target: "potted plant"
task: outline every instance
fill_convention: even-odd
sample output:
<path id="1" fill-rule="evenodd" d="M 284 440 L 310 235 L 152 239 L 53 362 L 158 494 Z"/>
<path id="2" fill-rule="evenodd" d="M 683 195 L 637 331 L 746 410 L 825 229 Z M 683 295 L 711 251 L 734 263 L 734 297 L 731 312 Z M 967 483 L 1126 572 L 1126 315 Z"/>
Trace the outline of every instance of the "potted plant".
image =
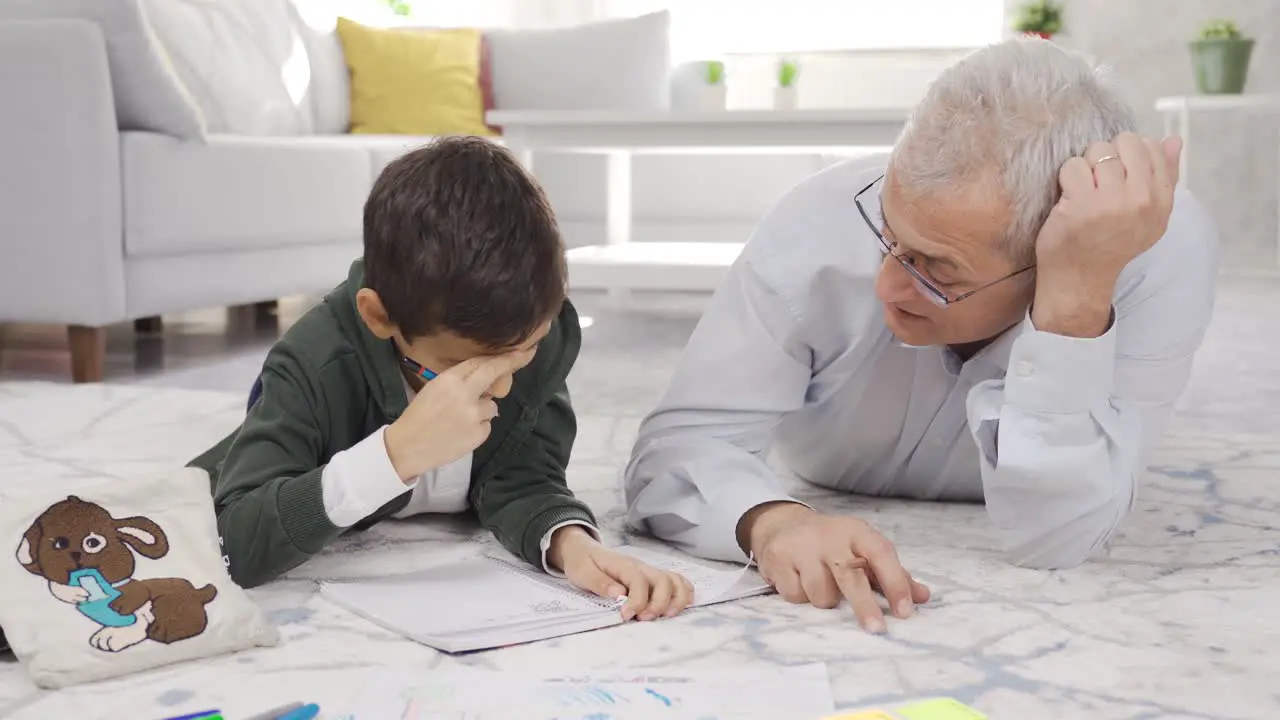
<path id="1" fill-rule="evenodd" d="M 1189 43 L 1195 77 L 1199 92 L 1207 94 L 1241 94 L 1246 84 L 1251 55 L 1255 40 L 1244 37 L 1234 22 L 1224 19 L 1213 19 L 1203 25 L 1197 39 Z"/>
<path id="2" fill-rule="evenodd" d="M 406 16 L 410 15 L 412 11 L 412 7 L 407 0 L 386 0 L 386 3 L 389 9 L 397 16 Z"/>
<path id="3" fill-rule="evenodd" d="M 799 74 L 799 64 L 796 59 L 783 57 L 778 61 L 776 74 L 777 84 L 774 89 L 774 108 L 780 110 L 790 110 L 795 109 L 797 92 L 795 84 Z"/>
<path id="4" fill-rule="evenodd" d="M 1032 0 L 1021 5 L 1014 26 L 1015 31 L 1049 40 L 1062 30 L 1062 6 L 1052 0 Z"/>
<path id="5" fill-rule="evenodd" d="M 720 60 L 707 60 L 702 63 L 702 77 L 704 85 L 701 102 L 703 109 L 712 110 L 723 110 L 726 106 L 727 95 L 726 74 L 725 63 Z"/>

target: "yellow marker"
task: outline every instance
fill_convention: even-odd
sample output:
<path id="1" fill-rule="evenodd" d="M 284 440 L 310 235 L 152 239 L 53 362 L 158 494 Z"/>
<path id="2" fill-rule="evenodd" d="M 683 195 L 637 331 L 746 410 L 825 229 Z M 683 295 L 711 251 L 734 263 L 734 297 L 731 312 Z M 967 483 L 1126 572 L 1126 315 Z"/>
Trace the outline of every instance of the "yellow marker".
<path id="1" fill-rule="evenodd" d="M 988 720 L 986 716 L 977 710 L 950 698 L 936 698 L 894 708 L 894 713 L 904 720 Z"/>

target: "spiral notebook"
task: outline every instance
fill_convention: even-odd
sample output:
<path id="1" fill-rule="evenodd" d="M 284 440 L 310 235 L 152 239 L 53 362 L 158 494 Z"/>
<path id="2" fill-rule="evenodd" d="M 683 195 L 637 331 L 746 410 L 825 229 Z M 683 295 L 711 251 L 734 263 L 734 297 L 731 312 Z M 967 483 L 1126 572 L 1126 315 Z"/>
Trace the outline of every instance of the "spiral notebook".
<path id="1" fill-rule="evenodd" d="M 321 583 L 322 596 L 351 612 L 397 634 L 450 654 L 533 642 L 623 624 L 619 603 L 579 590 L 563 579 L 549 576 L 500 549 L 487 554 L 413 574 L 384 578 Z M 770 593 L 772 589 L 750 566 L 719 568 L 671 554 L 640 548 L 616 548 L 657 568 L 682 573 L 694 587 L 694 608 Z"/>

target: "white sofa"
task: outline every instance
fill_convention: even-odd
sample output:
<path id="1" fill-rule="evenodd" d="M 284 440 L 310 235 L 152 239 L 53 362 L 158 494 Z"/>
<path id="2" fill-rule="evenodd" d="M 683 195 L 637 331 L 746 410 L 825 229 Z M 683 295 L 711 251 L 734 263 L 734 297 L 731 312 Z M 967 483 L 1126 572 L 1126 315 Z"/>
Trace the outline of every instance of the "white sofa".
<path id="1" fill-rule="evenodd" d="M 326 290 L 340 280 L 360 248 L 363 201 L 375 177 L 390 160 L 430 138 L 347 135 L 348 79 L 331 14 L 313 0 L 0 0 L 0 215 L 0 322 L 69 325 L 74 381 L 101 380 L 106 325 L 201 308 L 246 304 Z M 499 109 L 589 109 L 661 109 L 669 106 L 667 17 L 659 15 L 550 31 L 492 31 L 489 36 L 496 104 Z"/>

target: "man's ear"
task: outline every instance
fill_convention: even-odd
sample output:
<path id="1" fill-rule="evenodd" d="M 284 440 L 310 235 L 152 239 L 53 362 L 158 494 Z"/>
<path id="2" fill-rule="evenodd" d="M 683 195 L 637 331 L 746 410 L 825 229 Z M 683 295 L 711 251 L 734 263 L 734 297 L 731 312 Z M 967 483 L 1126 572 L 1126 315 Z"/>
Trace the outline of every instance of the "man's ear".
<path id="1" fill-rule="evenodd" d="M 379 339 L 386 340 L 393 338 L 399 330 L 391 320 L 377 292 L 369 288 L 361 288 L 356 295 L 356 305 L 360 316 L 371 332 Z"/>
<path id="2" fill-rule="evenodd" d="M 43 575 L 36 553 L 43 535 L 39 520 L 36 520 L 25 533 L 16 553 L 16 559 L 27 571 L 38 576 Z"/>
<path id="3" fill-rule="evenodd" d="M 169 548 L 167 537 L 159 525 L 147 518 L 139 516 L 116 521 L 116 531 L 119 540 L 129 546 L 140 555 L 152 559 L 158 559 L 167 554 Z"/>

